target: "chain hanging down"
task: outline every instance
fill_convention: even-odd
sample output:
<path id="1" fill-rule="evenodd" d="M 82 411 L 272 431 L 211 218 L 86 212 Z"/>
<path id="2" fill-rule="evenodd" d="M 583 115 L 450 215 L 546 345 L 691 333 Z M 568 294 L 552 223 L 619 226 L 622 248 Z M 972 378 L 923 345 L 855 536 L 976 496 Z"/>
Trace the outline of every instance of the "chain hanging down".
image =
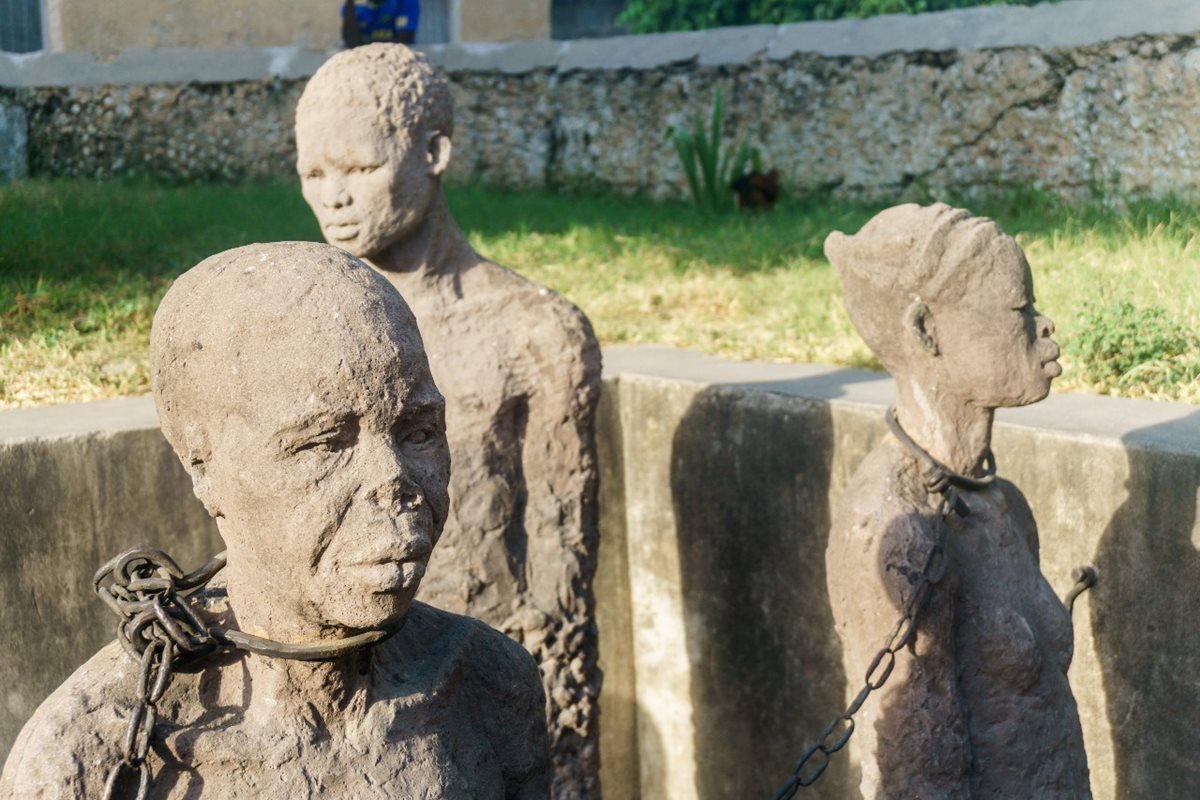
<path id="1" fill-rule="evenodd" d="M 384 640 L 398 631 L 401 624 L 365 632 L 336 641 L 295 644 L 277 642 L 234 630 L 206 625 L 188 602 L 188 596 L 208 583 L 227 564 L 224 551 L 193 572 L 185 574 L 168 554 L 155 548 L 139 547 L 125 551 L 102 566 L 93 577 L 94 591 L 121 620 L 117 627 L 117 639 L 128 654 L 140 663 L 135 706 L 131 712 L 123 744 L 122 759 L 109 771 L 101 798 L 112 800 L 123 777 L 136 784 L 135 800 L 145 800 L 154 779 L 147 759 L 158 714 L 157 705 L 170 683 L 176 665 L 224 649 L 237 649 L 274 657 L 308 661 L 333 659 Z"/>
<path id="2" fill-rule="evenodd" d="M 985 489 L 995 481 L 995 460 L 990 450 L 985 455 L 983 477 L 977 479 L 958 474 L 936 460 L 911 439 L 899 424 L 895 407 L 888 408 L 886 417 L 890 432 L 921 463 L 923 483 L 929 494 L 942 496 L 939 509 L 934 518 L 935 536 L 912 594 L 904 605 L 903 614 L 867 668 L 863 687 L 842 713 L 831 720 L 820 733 L 815 742 L 802 753 L 791 775 L 774 795 L 774 800 L 791 800 L 800 788 L 810 786 L 818 780 L 828 767 L 831 757 L 846 746 L 855 730 L 855 716 L 871 693 L 883 687 L 895 669 L 897 653 L 910 645 L 916 635 L 920 617 L 928 604 L 934 587 L 944 576 L 947 565 L 948 518 L 952 513 L 965 518 L 970 512 L 960 492 Z"/>

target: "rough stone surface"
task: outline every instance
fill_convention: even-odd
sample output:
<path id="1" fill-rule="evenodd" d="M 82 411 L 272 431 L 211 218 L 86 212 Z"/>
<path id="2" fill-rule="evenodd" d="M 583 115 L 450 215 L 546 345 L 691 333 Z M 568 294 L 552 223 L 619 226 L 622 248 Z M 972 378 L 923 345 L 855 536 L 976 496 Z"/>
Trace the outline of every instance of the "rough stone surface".
<path id="1" fill-rule="evenodd" d="M 1033 186 L 1077 198 L 1099 190 L 1129 196 L 1200 195 L 1200 173 L 1191 146 L 1200 136 L 1200 50 L 1194 33 L 1143 34 L 1096 43 L 999 46 L 985 41 L 973 50 L 948 38 L 945 47 L 838 56 L 792 49 L 770 58 L 758 52 L 753 28 L 742 41 L 721 30 L 709 49 L 703 36 L 655 45 L 654 37 L 631 37 L 637 53 L 662 54 L 669 45 L 689 52 L 665 61 L 617 67 L 620 41 L 449 48 L 437 51 L 453 83 L 459 126 L 450 179 L 516 187 L 583 185 L 662 197 L 685 197 L 685 177 L 658 132 L 707 109 L 717 88 L 724 94 L 731 130 L 750 130 L 790 192 L 832 187 L 846 195 L 876 197 L 911 190 L 971 192 L 1003 185 Z M 179 178 L 284 175 L 291 169 L 293 112 L 301 86 L 282 65 L 276 78 L 218 83 L 211 78 L 175 85 L 64 87 L 19 85 L 0 90 L 0 104 L 21 106 L 29 117 L 29 163 L 31 174 L 99 176 L 140 172 Z M 737 63 L 708 63 L 728 52 L 740 53 Z M 66 71 L 97 76 L 104 71 L 95 65 Z"/>
<path id="2" fill-rule="evenodd" d="M 990 488 L 964 493 L 970 514 L 949 519 L 948 568 L 922 617 L 914 646 L 901 653 L 889 682 L 861 708 L 855 742 L 862 764 L 861 790 L 865 798 L 1026 796 L 1065 799 L 1091 797 L 1080 720 L 1067 677 L 1074 647 L 1070 616 L 1039 569 L 1039 537 L 1029 505 L 1015 485 L 1000 479 Z M 920 447 L 952 471 L 978 475 L 990 446 L 994 409 L 1036 403 L 1048 394 L 1051 380 L 1061 373 L 1052 323 L 1034 310 L 1031 272 L 1019 247 L 990 221 L 938 203 L 932 207 L 900 206 L 878 214 L 857 235 L 830 234 L 825 251 L 840 275 L 851 321 L 896 380 L 898 421 Z M 918 584 L 926 555 L 934 545 L 940 495 L 928 492 L 921 464 L 896 437 L 890 436 L 859 466 L 833 516 L 827 552 L 827 582 L 848 676 L 863 674 Z"/>
<path id="3" fill-rule="evenodd" d="M 295 165 L 291 123 L 299 90 L 298 84 L 263 80 L 223 84 L 207 84 L 50 88 L 27 90 L 0 90 L 0 105 L 17 101 L 29 117 L 30 174 L 105 178 L 130 174 L 149 174 L 181 179 L 237 179 L 285 175 Z"/>
<path id="4" fill-rule="evenodd" d="M 592 579 L 596 567 L 597 519 L 594 421 L 600 381 L 600 351 L 585 316 L 565 299 L 485 259 L 471 249 L 446 206 L 440 183 L 450 161 L 454 128 L 451 96 L 447 84 L 421 56 L 400 45 L 370 45 L 341 53 L 326 63 L 307 86 L 298 108 L 297 139 L 302 190 L 328 241 L 366 260 L 405 295 L 417 317 L 435 378 L 447 398 L 447 420 L 454 465 L 450 519 L 422 597 L 438 605 L 485 620 L 521 642 L 540 662 L 548 700 L 556 798 L 598 797 L 596 697 L 599 687 Z"/>
<path id="5" fill-rule="evenodd" d="M 155 316 L 151 355 L 156 403 L 164 433 L 192 479 L 194 492 L 217 522 L 229 555 L 222 590 L 210 589 L 208 612 L 244 631 L 284 642 L 335 641 L 356 632 L 405 623 L 402 631 L 376 647 L 326 661 L 290 661 L 231 651 L 179 672 L 159 704 L 164 716 L 153 741 L 156 797 L 193 797 L 199 792 L 230 798 L 362 797 L 548 798 L 550 776 L 541 686 L 533 660 L 515 643 L 481 623 L 413 601 L 448 511 L 449 458 L 442 398 L 433 382 L 413 316 L 395 290 L 359 261 L 323 244 L 251 245 L 207 259 L 174 283 Z M 18 737 L 0 778 L 0 797 L 96 797 L 118 756 L 136 696 L 136 663 L 114 643 L 102 649 L 44 702 Z"/>

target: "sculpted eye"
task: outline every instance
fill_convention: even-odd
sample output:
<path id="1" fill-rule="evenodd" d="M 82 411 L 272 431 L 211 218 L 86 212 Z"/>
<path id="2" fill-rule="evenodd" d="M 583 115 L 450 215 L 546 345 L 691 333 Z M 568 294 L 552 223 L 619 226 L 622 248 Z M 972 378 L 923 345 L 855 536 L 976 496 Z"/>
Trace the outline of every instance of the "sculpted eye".
<path id="1" fill-rule="evenodd" d="M 303 179 L 310 180 L 319 179 L 325 176 L 322 170 L 314 168 L 306 171 L 303 174 Z"/>
<path id="2" fill-rule="evenodd" d="M 352 167 L 347 171 L 351 174 L 368 174 L 377 170 L 381 165 L 375 164 L 377 165 L 361 165 Z"/>
<path id="3" fill-rule="evenodd" d="M 424 445 L 432 442 L 433 438 L 433 429 L 427 428 L 419 428 L 408 433 L 404 441 L 409 444 L 418 445 Z"/>
<path id="4" fill-rule="evenodd" d="M 291 450 L 295 454 L 307 452 L 324 453 L 332 453 L 343 449 L 335 436 L 311 440 L 301 443 Z"/>
<path id="5" fill-rule="evenodd" d="M 343 420 L 323 428 L 299 435 L 286 449 L 288 455 L 311 454 L 332 454 L 341 452 L 354 446 L 358 436 L 358 423 L 354 420 Z"/>

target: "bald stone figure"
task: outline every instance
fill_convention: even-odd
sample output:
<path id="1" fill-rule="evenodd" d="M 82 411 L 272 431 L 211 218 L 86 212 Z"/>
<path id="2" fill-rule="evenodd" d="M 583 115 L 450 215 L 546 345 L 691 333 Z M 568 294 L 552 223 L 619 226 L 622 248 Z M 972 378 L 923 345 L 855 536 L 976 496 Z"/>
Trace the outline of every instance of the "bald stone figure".
<path id="1" fill-rule="evenodd" d="M 303 661 L 225 650 L 180 667 L 158 705 L 159 719 L 150 743 L 154 798 L 529 798 L 548 798 L 550 775 L 543 692 L 535 662 L 521 647 L 484 624 L 413 601 L 448 513 L 450 468 L 442 398 L 432 379 L 414 318 L 394 288 L 361 262 L 326 244 L 290 243 L 244 247 L 209 258 L 176 280 L 155 315 L 151 345 L 153 389 L 160 422 L 227 546 L 225 592 L 215 592 L 207 619 L 286 645 L 339 645 L 366 631 L 398 632 L 379 643 L 324 660 Z M 0 798 L 99 798 L 110 768 L 120 762 L 128 718 L 135 708 L 139 663 L 113 642 L 90 659 L 42 704 L 16 740 L 0 779 Z M 132 797 L 135 786 L 118 787 L 117 798 Z"/>
<path id="2" fill-rule="evenodd" d="M 547 692 L 557 799 L 598 797 L 595 700 L 599 682 L 592 588 L 597 542 L 596 470 L 593 428 L 600 378 L 600 353 L 587 319 L 570 302 L 475 253 L 448 210 L 441 184 L 452 155 L 453 111 L 449 86 L 424 57 L 401 45 L 377 44 L 336 54 L 317 71 L 298 102 L 296 133 L 302 189 L 327 241 L 365 260 L 403 293 L 417 317 L 436 381 L 446 397 L 447 428 L 454 465 L 446 532 L 421 595 L 431 603 L 486 620 L 525 645 L 539 660 Z"/>
<path id="3" fill-rule="evenodd" d="M 1052 379 L 1061 373 L 1052 322 L 1035 310 L 1031 271 L 1019 246 L 990 220 L 938 203 L 928 207 L 904 205 L 881 212 L 852 237 L 835 232 L 826 240 L 825 251 L 841 278 L 847 310 L 860 335 L 894 377 L 897 386 L 896 429 L 861 463 L 836 510 L 827 551 L 827 580 L 852 695 L 915 590 L 935 540 L 941 495 L 926 485 L 926 456 L 968 480 L 985 475 L 995 408 L 1028 405 L 1046 397 Z M 1023 494 L 1010 482 L 999 480 L 959 492 L 968 513 L 947 516 L 946 570 L 920 620 L 914 644 L 898 653 L 892 677 L 861 708 L 853 742 L 862 766 L 861 786 L 864 798 L 1030 798 L 1074 800 L 1091 797 L 1078 711 L 1067 678 L 1073 643 L 1070 615 L 1040 572 L 1038 530 Z"/>

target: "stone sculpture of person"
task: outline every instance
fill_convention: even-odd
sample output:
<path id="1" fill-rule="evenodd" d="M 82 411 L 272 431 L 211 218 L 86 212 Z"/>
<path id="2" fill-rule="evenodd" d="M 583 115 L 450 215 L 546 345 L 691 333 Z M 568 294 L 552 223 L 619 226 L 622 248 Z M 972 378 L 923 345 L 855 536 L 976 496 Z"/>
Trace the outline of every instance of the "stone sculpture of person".
<path id="1" fill-rule="evenodd" d="M 929 571 L 946 570 L 929 591 L 913 640 L 896 654 L 894 672 L 859 710 L 853 742 L 861 761 L 864 798 L 1090 798 L 1088 770 L 1077 709 L 1067 677 L 1073 646 L 1071 618 L 1040 571 L 1037 527 L 1022 492 L 1004 479 L 977 484 L 991 467 L 990 446 L 994 409 L 1036 403 L 1048 394 L 1051 380 L 1061 373 L 1051 320 L 1035 311 L 1031 272 L 1020 247 L 991 221 L 942 204 L 897 206 L 878 214 L 853 236 L 832 232 L 824 247 L 842 282 L 847 310 L 860 335 L 896 380 L 897 400 L 889 436 L 859 465 L 835 514 L 827 551 L 827 579 L 852 697 L 860 691 L 862 677 L 917 590 L 944 518 L 944 557 L 935 558 Z M 947 486 L 965 506 L 942 517 L 939 511 Z M 886 656 L 870 680 L 878 684 L 890 660 Z"/>
<path id="2" fill-rule="evenodd" d="M 549 798 L 550 770 L 543 692 L 536 663 L 518 644 L 482 623 L 413 601 L 448 513 L 450 468 L 442 398 L 432 379 L 415 320 L 396 289 L 352 256 L 321 243 L 251 245 L 211 257 L 177 279 L 153 320 L 151 354 L 154 395 L 163 431 L 194 481 L 195 492 L 216 521 L 227 548 L 225 599 L 209 609 L 222 625 L 270 640 L 279 648 L 325 646 L 348 653 L 307 662 L 224 649 L 178 667 L 160 700 L 148 752 L 154 775 L 150 798 Z M 139 663 L 114 643 L 99 651 L 44 702 L 21 732 L 0 779 L 2 798 L 98 798 L 113 765 L 120 763 L 130 715 L 137 715 Z M 116 798 L 135 796 L 137 776 L 117 774 Z M 347 647 L 366 632 L 391 636 L 370 647 Z"/>
<path id="3" fill-rule="evenodd" d="M 400 290 L 416 314 L 436 381 L 446 397 L 449 440 L 455 466 L 446 531 L 421 596 L 430 603 L 483 619 L 523 643 L 539 659 L 548 696 L 556 798 L 595 797 L 597 764 L 595 699 L 599 683 L 592 588 L 597 541 L 596 471 L 593 429 L 600 377 L 600 352 L 586 317 L 567 300 L 482 257 L 472 249 L 449 211 L 441 184 L 452 155 L 453 109 L 449 86 L 422 55 L 396 44 L 375 44 L 343 52 L 331 57 L 310 80 L 298 104 L 296 135 L 302 189 L 327 241 L 363 259 Z"/>

